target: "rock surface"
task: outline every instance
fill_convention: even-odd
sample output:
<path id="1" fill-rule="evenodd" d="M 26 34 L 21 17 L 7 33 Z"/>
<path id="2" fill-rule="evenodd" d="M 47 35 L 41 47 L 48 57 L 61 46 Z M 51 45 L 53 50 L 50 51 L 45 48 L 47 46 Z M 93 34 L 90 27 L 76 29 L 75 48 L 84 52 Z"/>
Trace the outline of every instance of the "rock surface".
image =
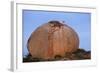
<path id="1" fill-rule="evenodd" d="M 57 60 L 59 55 L 59 58 L 63 56 L 65 56 L 66 53 L 71 53 L 76 51 L 77 49 L 78 47 L 79 49 L 79 38 L 77 34 L 72 28 L 65 24 L 58 21 L 51 21 L 47 23 L 42 25 L 43 26 L 38 27 L 35 31 L 33 31 L 28 41 L 27 46 L 28 49 L 30 54 L 31 54 L 32 58 L 33 58 L 37 59 L 36 58 L 40 59 L 47 60 L 55 59 L 56 56 Z"/>

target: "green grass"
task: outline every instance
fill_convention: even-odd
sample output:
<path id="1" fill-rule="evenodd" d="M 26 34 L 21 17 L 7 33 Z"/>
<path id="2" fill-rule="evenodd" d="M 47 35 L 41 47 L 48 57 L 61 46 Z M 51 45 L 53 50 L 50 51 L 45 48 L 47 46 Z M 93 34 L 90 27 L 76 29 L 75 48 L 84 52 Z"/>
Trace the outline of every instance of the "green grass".
<path id="1" fill-rule="evenodd" d="M 29 54 L 25 57 L 23 58 L 23 62 L 35 62 L 48 61 L 54 61 L 67 60 L 78 60 L 91 59 L 91 51 L 86 51 L 83 49 L 77 49 L 77 51 L 71 53 L 67 53 L 67 51 L 64 56 L 56 55 L 55 54 L 54 59 L 50 59 L 44 60 L 46 59 L 38 58 L 34 57 L 34 58 L 30 55 L 32 54 Z"/>

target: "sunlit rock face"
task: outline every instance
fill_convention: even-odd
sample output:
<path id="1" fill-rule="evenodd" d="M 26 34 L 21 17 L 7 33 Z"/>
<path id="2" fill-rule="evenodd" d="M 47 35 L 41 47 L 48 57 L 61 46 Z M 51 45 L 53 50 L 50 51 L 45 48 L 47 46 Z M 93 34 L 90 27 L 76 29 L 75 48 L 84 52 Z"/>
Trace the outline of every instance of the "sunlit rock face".
<path id="1" fill-rule="evenodd" d="M 79 47 L 79 39 L 77 34 L 72 28 L 65 24 L 58 21 L 51 21 L 47 23 L 42 25 L 43 26 L 38 27 L 35 31 L 34 30 L 28 40 L 27 45 L 29 52 L 32 56 L 34 58 L 50 59 L 53 59 L 57 56 L 62 56 L 62 58 L 65 54 L 66 53 L 68 52 L 69 53 L 76 51 Z"/>

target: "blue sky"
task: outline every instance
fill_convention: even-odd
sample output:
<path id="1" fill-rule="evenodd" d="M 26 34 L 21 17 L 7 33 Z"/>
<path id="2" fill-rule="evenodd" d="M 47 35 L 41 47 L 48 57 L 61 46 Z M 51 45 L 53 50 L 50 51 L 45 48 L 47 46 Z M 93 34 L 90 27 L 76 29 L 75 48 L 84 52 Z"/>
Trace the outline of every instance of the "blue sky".
<path id="1" fill-rule="evenodd" d="M 23 10 L 23 56 L 27 55 L 28 54 L 27 45 L 27 41 L 33 31 L 38 27 L 43 24 L 48 22 L 52 20 L 64 21 L 65 23 L 66 24 L 73 28 L 77 33 L 79 37 L 80 41 L 80 43 L 79 47 L 84 49 L 87 50 L 91 50 L 91 15 L 90 13 L 86 13 L 72 12 L 59 12 L 45 11 L 41 11 L 27 10 Z"/>

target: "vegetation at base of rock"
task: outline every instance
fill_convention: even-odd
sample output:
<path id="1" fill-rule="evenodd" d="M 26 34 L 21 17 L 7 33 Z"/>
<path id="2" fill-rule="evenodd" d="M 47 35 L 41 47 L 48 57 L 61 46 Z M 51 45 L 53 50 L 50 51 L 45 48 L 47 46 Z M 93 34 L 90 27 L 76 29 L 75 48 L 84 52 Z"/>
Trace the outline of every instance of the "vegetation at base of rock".
<path id="1" fill-rule="evenodd" d="M 36 57 L 32 58 L 31 54 L 29 54 L 25 57 L 23 58 L 23 62 L 35 62 L 48 61 L 55 61 L 68 60 L 78 60 L 91 59 L 91 51 L 86 51 L 83 49 L 79 49 L 76 51 L 71 53 L 67 53 L 66 51 L 65 56 L 55 55 L 54 59 L 47 59 L 47 60 L 40 58 L 34 58 Z"/>

